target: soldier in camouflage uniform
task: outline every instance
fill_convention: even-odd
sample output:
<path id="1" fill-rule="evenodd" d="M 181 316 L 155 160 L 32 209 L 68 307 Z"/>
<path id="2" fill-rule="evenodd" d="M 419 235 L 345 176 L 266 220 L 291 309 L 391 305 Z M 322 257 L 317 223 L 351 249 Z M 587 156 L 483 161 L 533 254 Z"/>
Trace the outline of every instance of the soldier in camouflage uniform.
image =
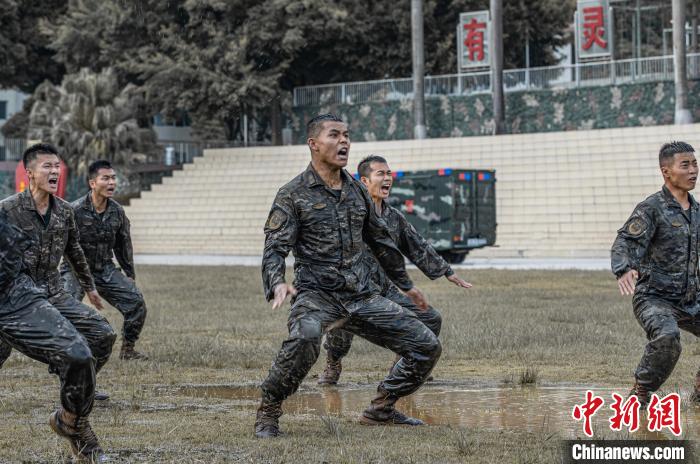
<path id="1" fill-rule="evenodd" d="M 389 197 L 393 183 L 392 173 L 385 158 L 377 155 L 369 155 L 358 164 L 358 172 L 362 183 L 366 186 L 371 197 L 378 215 L 385 221 L 392 239 L 402 253 L 428 277 L 434 280 L 444 276 L 452 283 L 463 288 L 470 288 L 471 284 L 458 277 L 445 261 L 424 238 L 420 235 L 399 210 L 386 204 L 385 200 Z M 366 257 L 375 271 L 372 278 L 373 282 L 379 287 L 381 295 L 415 314 L 437 337 L 440 333 L 442 319 L 440 313 L 430 305 L 426 310 L 421 310 L 391 282 L 372 254 L 367 250 Z M 336 384 L 342 371 L 342 358 L 348 354 L 352 343 L 353 334 L 342 329 L 334 329 L 327 333 L 324 345 L 327 354 L 326 367 L 319 379 L 318 384 Z"/>
<path id="2" fill-rule="evenodd" d="M 273 300 L 273 308 L 281 307 L 287 296 L 293 296 L 288 325 L 289 335 L 262 385 L 262 400 L 256 416 L 255 433 L 259 438 L 279 436 L 279 419 L 283 400 L 295 392 L 319 355 L 322 333 L 330 328 L 341 325 L 346 329 L 403 356 L 378 388 L 378 394 L 361 416 L 362 423 L 420 425 L 422 421 L 402 415 L 394 406 L 399 397 L 411 394 L 422 385 L 440 356 L 441 346 L 436 336 L 412 313 L 379 295 L 371 280 L 372 271 L 363 255 L 364 239 L 376 255 L 389 277 L 424 310 L 427 304 L 419 290 L 414 287 L 405 270 L 403 257 L 392 241 L 384 223 L 375 213 L 366 189 L 342 169 L 347 163 L 350 145 L 347 126 L 334 115 L 320 115 L 311 120 L 307 129 L 312 161 L 305 171 L 279 190 L 265 226 L 266 239 L 262 267 L 265 294 L 268 301 Z M 295 286 L 285 283 L 285 259 L 291 249 L 295 257 Z"/>
<path id="3" fill-rule="evenodd" d="M 660 167 L 664 178 L 664 188 L 637 205 L 629 219 L 619 231 L 611 252 L 612 271 L 618 279 L 618 285 L 622 295 L 633 295 L 633 310 L 636 318 L 647 334 L 648 342 L 641 360 L 635 372 L 635 384 L 631 393 L 638 396 L 642 404 L 648 403 L 650 393 L 658 390 L 671 373 L 681 353 L 680 328 L 700 337 L 700 320 L 698 296 L 698 255 L 700 251 L 700 206 L 689 193 L 695 187 L 698 169 L 693 147 L 683 142 L 672 142 L 662 146 L 659 156 Z M 700 402 L 700 370 L 695 379 L 693 402 Z"/>
<path id="4" fill-rule="evenodd" d="M 64 253 L 76 269 L 80 280 L 94 305 L 102 306 L 79 243 L 72 210 L 67 203 L 55 196 L 60 169 L 60 161 L 55 148 L 46 144 L 36 144 L 25 150 L 23 161 L 29 178 L 29 188 L 0 202 L 2 232 L 0 236 L 0 277 L 2 288 L 0 299 L 0 340 L 32 358 L 48 364 L 50 371 L 61 377 L 61 407 L 50 416 L 50 425 L 57 434 L 67 439 L 76 457 L 92 459 L 98 458 L 103 453 L 87 419 L 93 404 L 96 373 L 108 359 L 116 336 L 106 319 L 93 309 L 78 302 L 63 292 L 59 282 L 58 264 Z"/>
<path id="5" fill-rule="evenodd" d="M 123 340 L 119 359 L 131 360 L 136 359 L 148 359 L 145 355 L 135 350 L 134 346 L 139 337 L 145 321 L 147 312 L 144 298 L 135 283 L 135 272 L 133 260 L 133 253 L 128 220 L 122 207 L 112 198 L 117 186 L 116 174 L 109 161 L 97 160 L 89 166 L 88 172 L 90 192 L 71 204 L 80 236 L 80 243 L 90 267 L 98 293 L 113 306 L 123 314 L 124 320 L 122 335 Z M 76 299 L 81 300 L 85 294 L 68 262 L 64 262 L 61 267 L 64 289 Z M 122 272 L 113 264 L 113 255 L 117 259 Z"/>

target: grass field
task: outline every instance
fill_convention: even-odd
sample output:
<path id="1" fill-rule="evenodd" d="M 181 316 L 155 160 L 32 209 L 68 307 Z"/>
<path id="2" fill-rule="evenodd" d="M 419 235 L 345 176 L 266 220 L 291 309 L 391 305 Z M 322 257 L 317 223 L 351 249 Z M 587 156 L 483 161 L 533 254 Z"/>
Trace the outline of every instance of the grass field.
<path id="1" fill-rule="evenodd" d="M 112 462 L 505 462 L 559 462 L 559 430 L 492 429 L 443 425 L 415 428 L 363 428 L 352 415 L 319 417 L 311 414 L 285 414 L 280 421 L 286 437 L 269 441 L 256 440 L 251 433 L 255 416 L 251 405 L 223 398 L 204 398 L 177 394 L 179 386 L 197 384 L 230 384 L 254 386 L 263 379 L 286 334 L 286 309 L 273 311 L 263 299 L 259 269 L 238 267 L 139 267 L 138 282 L 146 297 L 149 313 L 140 348 L 152 357 L 146 362 L 122 362 L 116 358 L 120 342 L 115 345 L 115 355 L 98 377 L 99 388 L 112 393 L 111 401 L 94 409 L 91 420 Z M 413 272 L 416 283 L 443 314 L 443 356 L 434 373 L 439 382 L 501 384 L 521 389 L 518 383 L 594 385 L 628 390 L 646 338 L 632 315 L 630 299 L 619 296 L 613 277 L 607 272 L 561 271 L 460 271 L 475 287 L 468 291 L 459 290 L 444 279 L 432 282 Z M 58 402 L 58 378 L 47 373 L 47 367 L 15 353 L 0 371 L 0 462 L 62 462 L 68 457 L 68 446 L 50 431 L 46 419 Z M 358 338 L 344 364 L 342 383 L 375 385 L 383 377 L 393 355 Z M 693 337 L 683 333 L 684 352 L 665 390 L 688 389 L 700 362 L 700 343 Z M 316 391 L 315 376 L 323 369 L 321 358 L 302 388 Z M 122 320 L 118 312 L 110 308 L 105 311 L 113 325 L 120 329 Z"/>

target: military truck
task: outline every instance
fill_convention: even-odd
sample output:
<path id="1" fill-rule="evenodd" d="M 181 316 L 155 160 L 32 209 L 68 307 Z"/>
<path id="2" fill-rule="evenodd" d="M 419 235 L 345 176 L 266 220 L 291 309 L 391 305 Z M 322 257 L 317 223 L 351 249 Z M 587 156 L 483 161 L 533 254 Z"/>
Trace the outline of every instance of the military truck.
<path id="1" fill-rule="evenodd" d="M 495 170 L 438 169 L 440 170 L 398 171 L 393 173 L 394 180 L 389 203 L 403 212 L 409 221 L 449 263 L 455 264 L 463 262 L 466 256 L 471 250 L 494 245 L 496 238 L 496 229 Z"/>

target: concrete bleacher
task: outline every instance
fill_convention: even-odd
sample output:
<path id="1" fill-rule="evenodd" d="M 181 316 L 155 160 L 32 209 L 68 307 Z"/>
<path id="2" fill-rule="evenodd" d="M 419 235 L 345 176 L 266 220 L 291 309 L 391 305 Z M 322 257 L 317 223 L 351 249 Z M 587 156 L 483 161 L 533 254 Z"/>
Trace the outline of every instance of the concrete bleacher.
<path id="1" fill-rule="evenodd" d="M 371 153 L 385 154 L 393 170 L 453 168 L 496 169 L 497 183 L 498 246 L 475 251 L 473 257 L 520 257 L 607 258 L 616 231 L 628 217 L 636 203 L 658 190 L 663 183 L 658 168 L 658 148 L 668 140 L 685 140 L 700 150 L 700 124 L 681 126 L 666 126 L 477 137 L 358 143 L 352 144 L 349 171 L 354 174 L 357 161 Z M 205 154 L 133 201 L 126 211 L 131 220 L 135 252 L 139 254 L 261 255 L 264 241 L 263 227 L 276 191 L 305 168 L 310 159 L 307 146 L 290 146 L 206 150 Z"/>

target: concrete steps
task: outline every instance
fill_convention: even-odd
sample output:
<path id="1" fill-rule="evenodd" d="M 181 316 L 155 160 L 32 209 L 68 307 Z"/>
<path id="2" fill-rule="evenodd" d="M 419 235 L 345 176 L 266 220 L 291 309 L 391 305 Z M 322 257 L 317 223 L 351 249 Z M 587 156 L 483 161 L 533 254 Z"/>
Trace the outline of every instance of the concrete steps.
<path id="1" fill-rule="evenodd" d="M 394 171 L 444 168 L 497 169 L 498 246 L 472 252 L 474 257 L 554 257 L 607 258 L 616 233 L 637 203 L 660 188 L 662 181 L 658 171 L 658 150 L 662 143 L 672 140 L 685 140 L 700 149 L 700 125 L 686 125 L 532 134 L 385 142 L 353 143 L 348 171 L 354 173 L 357 161 L 371 153 L 384 154 Z M 260 256 L 263 248 L 263 226 L 277 190 L 306 168 L 310 158 L 306 146 L 206 150 L 205 154 L 133 201 L 126 211 L 131 220 L 135 251 L 144 254 L 220 254 Z"/>

